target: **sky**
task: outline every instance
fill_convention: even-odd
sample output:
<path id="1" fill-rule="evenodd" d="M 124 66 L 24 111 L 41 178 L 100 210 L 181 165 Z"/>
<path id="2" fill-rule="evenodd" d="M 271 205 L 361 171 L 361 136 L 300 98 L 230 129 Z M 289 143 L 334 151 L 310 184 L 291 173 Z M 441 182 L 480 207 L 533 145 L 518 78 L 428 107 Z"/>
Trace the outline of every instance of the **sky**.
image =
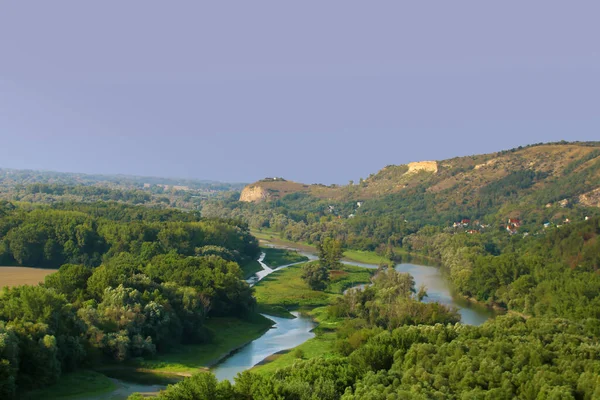
<path id="1" fill-rule="evenodd" d="M 600 140 L 600 2 L 594 1 L 404 1 L 245 1 L 241 2 L 128 0 L 27 2 L 0 0 L 0 167 L 94 173 L 127 174 L 250 182 L 272 175 L 307 183 L 343 183 L 365 177 L 388 165 L 498 151 L 532 143 L 566 140 Z"/>

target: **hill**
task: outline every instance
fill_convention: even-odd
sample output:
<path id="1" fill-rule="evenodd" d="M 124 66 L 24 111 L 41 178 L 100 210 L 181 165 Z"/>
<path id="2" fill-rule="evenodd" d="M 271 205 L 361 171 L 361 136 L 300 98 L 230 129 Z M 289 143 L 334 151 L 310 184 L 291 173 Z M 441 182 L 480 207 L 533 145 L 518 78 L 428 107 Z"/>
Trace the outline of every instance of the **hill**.
<path id="1" fill-rule="evenodd" d="M 294 193 L 305 193 L 317 198 L 337 200 L 365 200 L 395 193 L 410 192 L 414 187 L 424 188 L 427 193 L 444 193 L 452 198 L 462 198 L 466 195 L 475 195 L 492 191 L 497 187 L 518 186 L 519 191 L 526 190 L 533 192 L 563 183 L 571 177 L 585 178 L 577 187 L 567 190 L 563 196 L 576 202 L 581 201 L 589 205 L 597 205 L 600 186 L 600 142 L 572 143 L 561 143 L 531 145 L 494 153 L 461 157 L 438 161 L 423 161 L 400 165 L 390 165 L 356 184 L 341 186 L 334 185 L 328 186 L 316 184 L 309 185 L 290 181 L 280 178 L 268 178 L 246 186 L 242 192 L 241 201 L 256 202 L 277 200 Z M 552 195 L 545 195 L 549 201 L 556 200 Z"/>
<path id="2" fill-rule="evenodd" d="M 296 199 L 309 197 L 316 201 L 325 200 L 338 204 L 364 202 L 366 206 L 359 211 L 364 213 L 381 207 L 381 201 L 386 203 L 386 211 L 398 211 L 407 218 L 424 219 L 423 213 L 453 213 L 452 218 L 467 217 L 480 218 L 504 208 L 506 213 L 518 218 L 520 211 L 533 207 L 571 206 L 577 204 L 587 207 L 600 207 L 600 142 L 572 143 L 558 143 L 533 145 L 494 153 L 453 158 L 448 160 L 416 162 L 403 165 L 390 165 L 356 184 L 341 186 L 308 185 L 279 179 L 262 180 L 246 187 L 242 192 L 241 201 L 251 202 L 276 201 L 290 202 Z M 357 212 L 350 207 L 343 217 Z"/>

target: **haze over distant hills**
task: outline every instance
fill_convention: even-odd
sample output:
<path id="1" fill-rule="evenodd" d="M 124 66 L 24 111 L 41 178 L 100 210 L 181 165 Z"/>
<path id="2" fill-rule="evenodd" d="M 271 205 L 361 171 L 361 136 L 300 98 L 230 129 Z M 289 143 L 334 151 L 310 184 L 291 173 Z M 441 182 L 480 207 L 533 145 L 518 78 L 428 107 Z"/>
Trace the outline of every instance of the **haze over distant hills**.
<path id="1" fill-rule="evenodd" d="M 213 180 L 147 176 L 140 176 L 124 174 L 93 174 L 23 169 L 0 168 L 0 185 L 28 184 L 41 183 L 45 184 L 84 185 L 100 184 L 109 185 L 118 185 L 134 187 L 141 187 L 149 185 L 178 186 L 193 189 L 234 190 L 243 187 L 244 183 L 227 183 Z"/>

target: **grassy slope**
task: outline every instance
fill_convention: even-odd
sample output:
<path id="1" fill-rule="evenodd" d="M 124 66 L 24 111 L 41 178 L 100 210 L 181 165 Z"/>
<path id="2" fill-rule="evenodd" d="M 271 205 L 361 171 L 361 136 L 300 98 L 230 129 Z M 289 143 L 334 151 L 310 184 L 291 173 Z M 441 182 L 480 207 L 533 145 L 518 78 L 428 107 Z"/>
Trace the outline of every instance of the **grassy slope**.
<path id="1" fill-rule="evenodd" d="M 261 374 L 272 374 L 279 369 L 292 365 L 298 359 L 294 353 L 296 349 L 301 349 L 303 353 L 302 359 L 309 359 L 319 357 L 327 358 L 334 355 L 334 346 L 336 338 L 336 334 L 331 331 L 326 333 L 322 333 L 298 346 L 294 349 L 283 353 L 273 355 L 269 357 L 260 364 L 252 368 L 251 371 Z"/>
<path id="2" fill-rule="evenodd" d="M 291 250 L 275 248 L 263 248 L 265 255 L 264 263 L 272 268 L 276 268 L 285 265 L 302 262 L 308 261 L 308 257 L 302 255 L 295 251 Z"/>
<path id="3" fill-rule="evenodd" d="M 79 371 L 63 375 L 56 385 L 31 392 L 24 396 L 24 400 L 46 400 L 63 399 L 65 400 L 81 398 L 83 396 L 87 397 L 98 396 L 102 394 L 111 392 L 116 389 L 116 385 L 107 377 L 97 372 L 86 370 Z"/>

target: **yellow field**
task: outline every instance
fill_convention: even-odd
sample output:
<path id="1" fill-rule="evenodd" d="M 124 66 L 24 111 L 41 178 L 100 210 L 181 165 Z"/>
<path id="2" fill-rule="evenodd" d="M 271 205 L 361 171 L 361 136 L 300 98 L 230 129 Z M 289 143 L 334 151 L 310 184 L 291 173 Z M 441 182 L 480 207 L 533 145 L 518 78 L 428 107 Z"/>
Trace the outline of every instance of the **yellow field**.
<path id="1" fill-rule="evenodd" d="M 48 269 L 24 267 L 0 267 L 0 289 L 7 286 L 11 287 L 14 286 L 29 284 L 30 285 L 35 285 L 43 281 L 45 276 L 57 271 L 56 269 Z"/>

